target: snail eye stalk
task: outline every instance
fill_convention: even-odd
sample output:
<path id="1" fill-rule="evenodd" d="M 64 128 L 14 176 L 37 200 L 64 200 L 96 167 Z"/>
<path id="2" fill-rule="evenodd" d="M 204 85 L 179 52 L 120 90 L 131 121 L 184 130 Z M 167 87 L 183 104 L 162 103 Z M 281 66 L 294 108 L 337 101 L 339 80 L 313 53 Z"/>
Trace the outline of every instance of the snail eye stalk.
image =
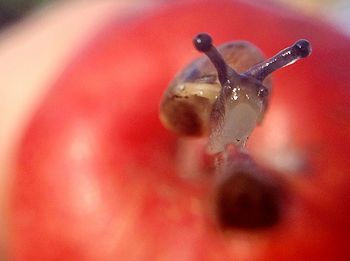
<path id="1" fill-rule="evenodd" d="M 205 33 L 199 33 L 193 40 L 194 45 L 197 50 L 204 53 L 208 57 L 215 67 L 217 71 L 219 80 L 222 86 L 223 86 L 229 81 L 235 80 L 239 79 L 243 75 L 254 78 L 262 82 L 268 75 L 277 70 L 293 63 L 302 58 L 308 57 L 311 54 L 312 50 L 310 42 L 304 39 L 299 40 L 291 46 L 281 51 L 272 57 L 253 66 L 251 68 L 241 75 L 237 73 L 234 69 L 228 66 L 221 55 L 216 48 L 212 45 L 212 39 L 210 35 Z"/>
<path id="2" fill-rule="evenodd" d="M 198 51 L 202 52 L 208 57 L 215 67 L 217 71 L 219 80 L 221 85 L 224 86 L 233 82 L 239 78 L 239 74 L 233 69 L 227 65 L 223 58 L 216 48 L 213 45 L 211 36 L 205 33 L 200 33 L 202 34 L 198 34 L 193 40 L 193 43 L 195 47 Z"/>
<path id="3" fill-rule="evenodd" d="M 302 39 L 299 40 L 293 45 L 281 51 L 269 59 L 258 64 L 250 68 L 245 74 L 249 76 L 253 77 L 262 82 L 268 75 L 277 70 L 288 65 L 292 64 L 298 60 L 306 57 L 310 55 L 312 50 L 310 43 L 306 40 Z"/>

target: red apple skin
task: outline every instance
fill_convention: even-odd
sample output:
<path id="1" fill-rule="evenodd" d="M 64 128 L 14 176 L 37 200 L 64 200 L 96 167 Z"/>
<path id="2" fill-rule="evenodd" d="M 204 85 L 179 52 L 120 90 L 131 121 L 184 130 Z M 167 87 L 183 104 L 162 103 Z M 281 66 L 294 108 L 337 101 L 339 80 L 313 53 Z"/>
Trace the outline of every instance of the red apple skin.
<path id="1" fill-rule="evenodd" d="M 237 1 L 212 1 L 178 2 L 140 13 L 134 19 L 110 21 L 104 30 L 75 57 L 51 90 L 30 123 L 20 146 L 11 195 L 9 260 L 347 260 L 350 256 L 350 184 L 349 169 L 350 115 L 349 104 L 350 60 L 345 57 L 350 51 L 350 40 L 326 25 L 283 9 L 268 9 Z M 190 182 L 178 175 L 186 171 L 176 160 L 177 138 L 162 127 L 158 118 L 159 100 L 168 83 L 179 69 L 198 55 L 191 46 L 191 38 L 200 31 L 210 32 L 216 43 L 245 38 L 260 47 L 267 55 L 271 55 L 300 38 L 306 38 L 312 42 L 314 52 L 309 59 L 275 73 L 272 101 L 264 123 L 253 135 L 250 146 L 254 157 L 261 158 L 275 148 L 276 141 L 271 138 L 271 128 L 277 132 L 281 127 L 273 112 L 281 112 L 288 127 L 287 143 L 304 157 L 305 167 L 281 176 L 288 183 L 290 200 L 281 221 L 276 227 L 261 231 L 224 233 L 217 227 L 208 207 L 210 200 L 210 179 L 203 177 Z M 260 162 L 271 167 L 268 162 Z"/>

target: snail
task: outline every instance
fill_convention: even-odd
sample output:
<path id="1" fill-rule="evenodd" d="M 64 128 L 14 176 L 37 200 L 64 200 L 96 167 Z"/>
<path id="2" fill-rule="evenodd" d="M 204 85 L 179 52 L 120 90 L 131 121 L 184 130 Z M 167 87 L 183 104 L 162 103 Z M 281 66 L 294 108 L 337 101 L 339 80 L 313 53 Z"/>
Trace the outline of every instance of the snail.
<path id="1" fill-rule="evenodd" d="M 223 44 L 216 49 L 212 43 L 212 39 L 207 33 L 200 33 L 192 40 L 196 49 L 208 56 L 199 58 L 185 68 L 172 82 L 164 94 L 161 104 L 160 118 L 165 127 L 181 136 L 208 136 L 208 153 L 216 157 L 215 212 L 221 226 L 225 228 L 237 228 L 252 229 L 269 227 L 278 223 L 281 215 L 285 189 L 275 171 L 266 169 L 258 165 L 244 149 L 247 140 L 257 124 L 261 123 L 268 105 L 271 91 L 271 81 L 268 76 L 277 70 L 311 54 L 311 44 L 306 40 L 299 40 L 291 46 L 281 51 L 271 58 L 265 61 L 260 50 L 249 42 L 240 41 Z"/>
<path id="2" fill-rule="evenodd" d="M 300 40 L 291 46 L 281 51 L 271 58 L 265 61 L 261 51 L 251 43 L 244 41 L 229 42 L 215 48 L 212 43 L 212 39 L 207 33 L 201 33 L 196 36 L 193 41 L 195 48 L 199 51 L 205 53 L 207 57 L 198 58 L 180 72 L 170 84 L 164 95 L 161 103 L 160 118 L 165 127 L 181 136 L 210 136 L 208 147 L 210 153 L 218 153 L 224 151 L 226 145 L 233 143 L 240 147 L 244 146 L 253 129 L 261 122 L 267 108 L 271 91 L 271 81 L 268 76 L 276 70 L 307 56 L 312 52 L 308 40 Z"/>

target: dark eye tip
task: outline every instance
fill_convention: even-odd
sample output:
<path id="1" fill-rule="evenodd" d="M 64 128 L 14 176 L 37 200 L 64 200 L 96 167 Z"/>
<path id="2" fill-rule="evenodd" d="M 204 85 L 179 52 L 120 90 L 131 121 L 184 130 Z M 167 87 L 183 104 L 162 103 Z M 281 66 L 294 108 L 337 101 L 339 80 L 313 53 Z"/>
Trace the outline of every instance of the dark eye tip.
<path id="1" fill-rule="evenodd" d="M 201 52 L 206 52 L 210 50 L 212 46 L 212 39 L 210 35 L 206 33 L 201 33 L 194 37 L 193 42 L 194 45 L 197 50 Z"/>
<path id="2" fill-rule="evenodd" d="M 309 56 L 311 54 L 312 50 L 310 42 L 304 39 L 300 39 L 302 40 L 298 40 L 294 45 L 295 47 L 298 51 L 299 55 L 303 58 Z"/>

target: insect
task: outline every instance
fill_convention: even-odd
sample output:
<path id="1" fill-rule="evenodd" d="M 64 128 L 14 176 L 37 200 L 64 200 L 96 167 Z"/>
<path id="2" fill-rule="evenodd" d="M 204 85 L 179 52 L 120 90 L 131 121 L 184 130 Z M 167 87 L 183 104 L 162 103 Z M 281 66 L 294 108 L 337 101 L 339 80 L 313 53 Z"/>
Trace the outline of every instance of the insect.
<path id="1" fill-rule="evenodd" d="M 269 171 L 259 166 L 244 149 L 248 138 L 256 126 L 262 121 L 268 105 L 271 91 L 271 82 L 268 76 L 276 70 L 293 63 L 302 58 L 309 56 L 311 52 L 310 43 L 306 40 L 299 40 L 291 46 L 281 51 L 271 58 L 265 60 L 260 50 L 250 43 L 241 41 L 224 44 L 217 49 L 213 46 L 211 37 L 205 33 L 200 33 L 192 40 L 196 49 L 208 56 L 199 58 L 189 65 L 174 79 L 165 93 L 161 105 L 160 119 L 167 128 L 181 136 L 208 136 L 208 153 L 214 155 L 219 163 L 216 167 L 217 176 L 215 209 L 220 223 L 223 227 L 256 228 L 268 227 L 277 223 L 281 215 L 283 191 L 276 176 L 269 174 Z"/>

